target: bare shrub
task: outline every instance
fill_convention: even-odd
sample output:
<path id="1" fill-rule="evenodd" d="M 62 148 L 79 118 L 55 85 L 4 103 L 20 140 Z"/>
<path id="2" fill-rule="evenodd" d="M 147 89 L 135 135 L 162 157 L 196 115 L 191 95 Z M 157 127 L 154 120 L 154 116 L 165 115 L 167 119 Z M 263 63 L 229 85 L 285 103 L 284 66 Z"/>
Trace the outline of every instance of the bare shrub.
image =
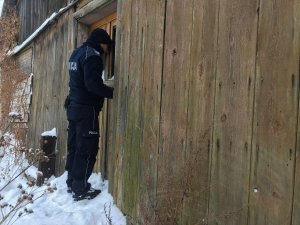
<path id="1" fill-rule="evenodd" d="M 28 103 L 27 101 L 28 95 L 26 92 L 27 87 L 26 82 L 28 78 L 20 67 L 16 57 L 10 54 L 10 50 L 16 46 L 19 27 L 17 14 L 15 9 L 11 9 L 4 17 L 0 17 L 0 107 L 0 156 L 1 160 L 0 173 L 1 188 L 0 186 L 0 224 L 7 225 L 13 224 L 17 220 L 22 217 L 33 212 L 28 206 L 41 197 L 56 190 L 56 187 L 51 186 L 50 183 L 46 183 L 40 187 L 36 187 L 36 179 L 27 176 L 26 172 L 32 165 L 36 165 L 39 162 L 44 162 L 50 160 L 40 149 L 33 149 L 25 147 L 26 133 L 26 124 L 23 120 L 26 112 Z M 7 188 L 11 188 L 11 184 L 17 180 L 19 176 L 24 176 L 28 181 L 26 185 L 18 184 L 19 194 L 17 201 L 7 202 L 3 194 Z M 41 172 L 38 172 L 37 177 L 41 176 Z"/>
<path id="2" fill-rule="evenodd" d="M 0 61 L 7 57 L 7 52 L 15 46 L 17 42 L 17 38 L 19 27 L 19 23 L 17 14 L 15 9 L 11 9 L 9 14 L 8 14 L 4 16 L 0 17 Z"/>
<path id="3" fill-rule="evenodd" d="M 14 58 L 10 57 L 6 57 L 1 63 L 0 61 L 1 73 L 1 78 L 0 80 L 1 84 L 0 89 L 1 97 L 0 101 L 1 107 L 1 115 L 0 126 L 3 127 L 8 118 L 7 117 L 12 110 L 12 106 L 13 104 L 19 106 L 14 109 L 15 110 L 22 111 L 23 105 L 26 99 L 22 99 L 21 95 L 19 99 L 14 98 L 17 90 L 21 83 L 27 78 L 23 72 L 19 69 L 18 64 Z M 17 121 L 16 119 L 15 122 Z"/>
<path id="4" fill-rule="evenodd" d="M 18 18 L 15 10 L 11 10 L 11 13 L 3 17 L 0 17 L 0 96 L 1 94 L 0 103 L 1 108 L 0 121 L 0 129 L 4 130 L 7 125 L 8 118 L 9 112 L 11 112 L 14 105 L 14 110 L 23 111 L 24 105 L 26 101 L 25 95 L 20 94 L 24 88 L 21 84 L 27 77 L 21 69 L 15 57 L 14 57 L 9 54 L 9 50 L 13 48 L 16 44 L 18 31 Z M 16 92 L 19 92 L 17 99 L 16 97 Z"/>
<path id="5" fill-rule="evenodd" d="M 20 218 L 33 212 L 28 206 L 38 199 L 49 193 L 53 193 L 57 188 L 46 181 L 41 187 L 36 187 L 36 179 L 32 177 L 29 178 L 26 174 L 26 171 L 32 166 L 39 162 L 46 162 L 50 160 L 40 149 L 29 149 L 23 146 L 16 140 L 12 134 L 6 134 L 0 137 L 0 155 L 1 159 L 0 174 L 1 187 L 0 188 L 0 224 L 10 225 Z M 28 179 L 26 185 L 18 184 L 18 197 L 17 201 L 7 202 L 3 193 L 7 188 L 11 188 L 11 184 L 17 180 L 17 178 L 23 176 Z M 42 173 L 38 170 L 37 177 Z"/>

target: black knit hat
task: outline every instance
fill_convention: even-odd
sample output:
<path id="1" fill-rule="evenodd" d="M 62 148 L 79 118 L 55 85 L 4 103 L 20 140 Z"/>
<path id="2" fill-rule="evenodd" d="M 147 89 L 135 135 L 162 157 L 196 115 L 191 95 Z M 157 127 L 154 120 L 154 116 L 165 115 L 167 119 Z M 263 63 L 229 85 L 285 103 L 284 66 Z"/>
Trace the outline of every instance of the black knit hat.
<path id="1" fill-rule="evenodd" d="M 96 28 L 96 29 L 92 31 L 92 32 L 88 38 L 87 40 L 96 44 L 100 44 L 100 43 L 104 44 L 113 45 L 113 42 L 108 34 L 105 30 L 100 28 Z"/>

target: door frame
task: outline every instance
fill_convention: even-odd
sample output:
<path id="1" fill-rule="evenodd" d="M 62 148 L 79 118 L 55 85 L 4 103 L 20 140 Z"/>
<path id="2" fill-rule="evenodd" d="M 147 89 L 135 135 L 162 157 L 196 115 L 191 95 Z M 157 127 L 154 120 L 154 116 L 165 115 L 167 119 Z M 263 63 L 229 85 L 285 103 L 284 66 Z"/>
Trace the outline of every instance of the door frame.
<path id="1" fill-rule="evenodd" d="M 111 112 L 113 112 L 112 105 L 111 101 L 107 99 L 104 103 L 102 110 L 99 115 L 100 138 L 99 141 L 99 150 L 95 166 L 95 170 L 101 171 L 102 176 L 103 180 L 108 178 L 108 160 L 110 149 L 112 145 L 111 141 L 112 139 L 112 125 L 110 122 Z M 116 36 L 114 32 L 116 31 L 117 12 L 113 12 L 113 13 L 97 21 L 90 26 L 89 27 L 89 33 L 95 29 L 100 28 L 105 29 L 114 41 Z M 114 53 L 115 49 L 113 48 L 111 52 L 104 60 L 104 76 L 105 80 L 109 79 L 115 74 L 112 74 L 114 66 L 114 58 L 115 54 Z"/>

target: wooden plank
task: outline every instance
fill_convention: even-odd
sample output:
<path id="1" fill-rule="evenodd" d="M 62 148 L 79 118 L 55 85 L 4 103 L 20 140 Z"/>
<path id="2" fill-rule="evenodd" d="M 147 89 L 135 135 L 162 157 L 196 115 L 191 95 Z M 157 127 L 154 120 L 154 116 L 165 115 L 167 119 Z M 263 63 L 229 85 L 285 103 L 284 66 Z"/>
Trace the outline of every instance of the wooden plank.
<path id="1" fill-rule="evenodd" d="M 65 98 L 66 94 L 62 96 L 61 90 L 68 90 L 68 83 L 63 83 L 62 81 L 64 77 L 68 76 L 68 71 L 67 67 L 68 55 L 66 55 L 66 42 L 65 37 L 69 31 L 71 31 L 72 27 L 68 28 L 69 19 L 71 18 L 71 13 L 74 11 L 72 10 L 62 16 L 58 22 L 56 29 L 53 35 L 54 43 L 53 41 L 52 51 L 53 49 L 50 65 L 53 61 L 56 66 L 51 69 L 49 83 L 50 81 L 52 87 L 48 94 L 49 110 L 49 116 L 48 120 L 50 129 L 55 126 L 57 129 L 58 134 L 57 147 L 59 159 L 58 158 L 59 164 L 57 164 L 57 171 L 64 172 L 64 155 L 66 155 L 66 151 L 65 144 L 67 139 L 66 132 L 66 127 L 62 127 L 66 124 L 66 117 L 61 117 L 62 114 L 65 114 L 62 103 Z M 53 116 L 54 113 L 57 116 Z"/>
<path id="2" fill-rule="evenodd" d="M 74 40 L 74 28 L 73 21 L 72 16 L 73 18 L 74 9 L 70 9 L 64 16 L 64 20 L 62 20 L 63 25 L 63 29 L 61 32 L 63 36 L 62 43 L 62 49 L 63 49 L 61 53 L 66 60 L 62 62 L 58 62 L 61 66 L 61 70 L 58 71 L 57 74 L 62 73 L 58 77 L 60 85 L 58 92 L 60 96 L 57 100 L 58 100 L 58 104 L 59 114 L 58 120 L 59 128 L 59 138 L 58 140 L 59 146 L 58 150 L 60 155 L 60 165 L 57 172 L 60 174 L 66 170 L 64 170 L 65 164 L 65 157 L 67 153 L 66 142 L 67 144 L 67 130 L 68 124 L 65 111 L 63 107 L 65 98 L 68 93 L 68 84 L 69 80 L 67 60 L 68 60 L 75 45 Z"/>
<path id="3" fill-rule="evenodd" d="M 27 145 L 31 148 L 38 148 L 38 140 L 36 140 L 35 131 L 34 133 L 36 126 L 35 119 L 32 118 L 37 118 L 37 106 L 38 108 L 37 99 L 39 98 L 38 94 L 39 92 L 38 90 L 42 88 L 38 85 L 40 78 L 38 74 L 35 75 L 33 76 L 32 91 L 32 99 L 30 107 L 30 113 L 29 117 L 30 117 L 28 125 L 28 132 Z M 34 62 L 35 58 L 36 57 L 37 57 L 41 59 L 41 55 L 39 53 L 38 48 L 34 48 L 35 52 L 33 60 Z M 35 74 L 35 70 L 34 65 L 33 63 L 33 73 Z"/>
<path id="4" fill-rule="evenodd" d="M 295 177 L 294 193 L 293 206 L 293 210 L 292 215 L 293 219 L 292 221 L 292 225 L 295 225 L 300 224 L 300 213 L 299 215 L 300 207 L 300 168 L 299 170 L 300 162 L 300 156 L 299 158 L 300 152 L 300 132 L 299 119 L 300 121 L 299 114 L 300 110 L 298 107 L 298 123 L 296 153 Z M 299 0 L 294 2 L 294 9 L 293 13 L 294 21 L 295 21 L 293 30 L 294 32 L 294 39 L 293 41 L 294 45 L 293 50 L 295 59 L 291 62 L 295 63 L 295 77 L 299 77 L 300 75 L 300 29 L 296 29 L 300 27 L 300 2 Z M 298 69 L 297 66 L 297 56 L 298 58 Z M 300 105 L 298 101 L 299 106 L 300 108 Z"/>
<path id="5" fill-rule="evenodd" d="M 156 197 L 157 175 L 157 164 L 159 144 L 160 134 L 159 132 L 160 122 L 161 88 L 163 57 L 164 26 L 165 12 L 165 1 L 143 1 L 142 10 L 139 20 L 141 20 L 143 24 L 143 36 L 141 36 L 143 45 L 142 49 L 143 53 L 143 62 L 140 69 L 141 70 L 140 74 L 142 77 L 141 85 L 142 93 L 141 114 L 140 133 L 141 141 L 140 152 L 141 168 L 140 166 L 141 173 L 140 184 L 141 182 L 140 193 L 139 218 L 138 222 L 141 224 L 155 224 L 156 214 Z"/>
<path id="6" fill-rule="evenodd" d="M 249 0 L 229 0 L 220 2 L 219 17 L 218 51 L 216 81 L 215 108 L 212 158 L 211 167 L 211 172 L 209 208 L 209 214 L 207 218 L 208 224 L 229 225 L 236 225 L 247 224 L 248 199 L 250 168 L 250 159 L 253 113 L 253 109 L 255 70 L 255 64 L 257 33 L 257 1 Z"/>
<path id="7" fill-rule="evenodd" d="M 76 35 L 75 32 L 74 22 L 72 18 L 74 10 L 71 9 L 65 16 L 67 17 L 66 19 L 64 35 L 65 36 L 64 45 L 64 50 L 63 54 L 65 59 L 68 59 L 62 63 L 62 68 L 61 83 L 62 87 L 60 90 L 60 96 L 62 96 L 58 99 L 60 100 L 59 107 L 62 107 L 64 105 L 65 97 L 67 96 L 68 92 L 69 91 L 67 87 L 68 87 L 69 78 L 67 61 L 69 58 L 75 46 L 75 39 L 74 35 Z M 59 136 L 61 136 L 60 140 L 59 138 L 60 144 L 60 149 L 58 149 L 60 154 L 60 165 L 58 173 L 62 173 L 64 170 L 66 160 L 67 150 L 67 133 L 68 123 L 65 110 L 60 110 L 60 116 L 59 120 L 61 124 L 61 128 Z"/>
<path id="8" fill-rule="evenodd" d="M 67 124 L 65 112 L 63 105 L 64 99 L 68 90 L 68 74 L 67 59 L 74 47 L 73 28 L 71 25 L 73 22 L 73 11 L 71 8 L 64 16 L 60 18 L 56 25 L 51 27 L 36 39 L 34 51 L 34 70 L 33 93 L 29 129 L 29 137 L 28 141 L 31 145 L 30 147 L 38 148 L 38 145 L 41 132 L 56 127 L 58 132 L 57 149 L 58 151 L 56 163 L 57 167 L 56 173 L 61 174 L 64 170 L 64 165 L 65 161 L 64 157 L 66 154 Z"/>
<path id="9" fill-rule="evenodd" d="M 82 23 L 86 24 L 91 25 L 96 22 L 96 21 L 105 17 L 115 12 L 118 4 L 117 0 L 98 0 L 96 1 L 91 1 L 87 4 L 74 13 L 74 18 L 75 18 Z"/>
<path id="10" fill-rule="evenodd" d="M 106 164 L 107 172 L 107 180 L 109 176 L 111 178 L 114 174 L 115 167 L 115 163 L 111 163 L 111 165 L 110 166 L 110 162 L 114 161 L 115 151 L 113 147 L 115 126 L 114 127 L 115 117 L 115 108 L 114 100 L 108 100 L 107 105 L 108 109 L 108 113 L 107 118 L 108 122 L 106 142 L 107 156 Z M 110 64 L 109 65 L 109 75 L 108 77 L 110 78 L 116 75 L 115 71 L 116 55 L 116 48 L 114 47 L 112 52 L 109 57 Z M 110 33 L 113 40 L 116 41 L 117 32 L 116 17 L 115 20 L 110 23 Z M 114 85 L 114 81 L 115 80 L 106 82 L 106 85 L 113 87 Z"/>
<path id="11" fill-rule="evenodd" d="M 108 110 L 107 108 L 108 104 L 107 100 L 105 100 L 104 105 L 101 112 L 100 113 L 99 118 L 100 116 L 100 135 L 99 146 L 100 150 L 98 156 L 99 154 L 99 159 L 97 159 L 97 161 L 99 164 L 99 168 L 103 179 L 107 179 L 107 172 L 108 174 L 107 167 L 107 157 L 108 153 L 106 137 L 107 137 L 108 119 Z"/>
<path id="12" fill-rule="evenodd" d="M 18 55 L 17 58 L 18 64 L 19 64 L 22 71 L 29 77 L 32 72 L 32 58 L 33 56 L 32 51 L 33 53 L 32 47 L 29 47 L 29 48 L 23 51 L 22 54 Z"/>
<path id="13" fill-rule="evenodd" d="M 113 112 L 111 124 L 113 132 L 112 131 L 111 150 L 112 150 L 109 156 L 108 163 L 109 171 L 109 176 L 108 178 L 110 182 L 109 188 L 109 192 L 112 193 L 118 205 L 120 204 L 118 196 L 118 182 L 119 178 L 118 174 L 122 171 L 120 171 L 121 168 L 120 163 L 121 161 L 119 156 L 120 152 L 120 147 L 122 146 L 116 144 L 121 144 L 116 140 L 120 140 L 120 138 L 117 139 L 117 132 L 118 118 L 118 114 L 121 107 L 119 109 L 119 99 L 124 99 L 119 95 L 120 91 L 120 87 L 123 90 L 122 83 L 121 64 L 121 57 L 123 48 L 121 48 L 122 41 L 122 35 L 124 31 L 121 32 L 121 19 L 123 19 L 123 6 L 124 2 L 118 2 L 117 15 L 116 34 L 115 57 L 115 66 L 114 71 L 115 69 L 114 84 L 114 98 L 112 102 L 112 109 L 113 107 L 112 114 Z"/>
<path id="14" fill-rule="evenodd" d="M 81 17 L 93 12 L 96 9 L 100 7 L 104 7 L 116 0 L 101 0 L 95 1 L 89 0 L 85 0 L 81 3 L 79 3 L 80 9 L 73 15 L 77 18 L 81 18 Z"/>
<path id="15" fill-rule="evenodd" d="M 87 26 L 85 25 L 79 24 L 81 23 L 75 23 L 77 24 L 73 26 L 77 26 L 76 39 L 77 39 L 76 42 L 76 47 L 78 47 L 87 39 L 89 32 L 89 30 Z"/>
<path id="16" fill-rule="evenodd" d="M 19 41 L 22 42 L 32 34 L 43 22 L 55 12 L 58 12 L 58 10 L 66 6 L 69 1 L 67 0 L 40 0 L 28 1 L 24 0 L 19 2 L 18 10 L 20 11 L 19 13 L 21 20 L 20 32 Z"/>
<path id="17" fill-rule="evenodd" d="M 90 29 L 91 31 L 99 27 L 103 27 L 102 26 L 112 22 L 112 21 L 116 20 L 117 14 L 117 12 L 114 13 L 98 21 L 91 25 Z M 111 35 L 111 31 L 110 30 L 106 31 Z"/>
<path id="18" fill-rule="evenodd" d="M 36 122 L 41 120 L 40 115 L 41 107 L 43 98 L 42 97 L 43 84 L 42 79 L 42 75 L 40 71 L 36 67 L 36 63 L 38 60 L 45 61 L 45 54 L 42 54 L 41 50 L 41 46 L 35 46 L 34 49 L 33 69 L 34 75 L 33 79 L 32 96 L 31 112 L 29 122 L 29 127 L 28 132 L 29 134 L 27 139 L 30 147 L 35 148 L 39 148 L 39 139 L 41 132 L 40 123 Z"/>
<path id="19" fill-rule="evenodd" d="M 190 81 L 189 88 L 187 132 L 186 166 L 183 172 L 186 184 L 185 191 L 186 195 L 184 201 L 181 224 L 204 224 L 206 218 L 208 213 L 209 187 L 209 173 L 210 157 L 212 145 L 213 119 L 214 111 L 215 76 L 217 51 L 218 23 L 218 18 L 219 2 L 210 0 L 199 2 L 195 0 L 193 7 L 192 29 L 191 50 L 190 64 L 188 61 L 190 69 Z"/>
<path id="20" fill-rule="evenodd" d="M 255 192 L 251 192 L 250 197 L 249 224 L 257 224 L 290 225 L 292 220 L 291 216 L 292 214 L 294 179 L 296 135 L 297 129 L 297 117 L 299 102 L 299 8 L 299 1 L 260 1 L 259 16 L 258 42 L 256 72 L 256 92 L 255 109 L 254 130 L 252 151 L 251 188 L 256 188 Z M 296 211 L 299 197 L 299 186 L 295 185 L 295 197 L 294 224 L 299 224 L 299 211 Z"/>
<path id="21" fill-rule="evenodd" d="M 126 214 L 130 215 L 133 220 L 136 220 L 138 216 L 137 211 L 140 201 L 139 197 L 140 179 L 140 157 L 141 135 L 140 119 L 141 115 L 141 91 L 142 75 L 143 73 L 141 69 L 142 67 L 143 52 L 142 50 L 143 46 L 141 34 L 143 35 L 142 29 L 143 25 L 141 14 L 142 9 L 141 4 L 142 2 L 138 0 L 133 0 L 131 3 L 131 12 L 130 35 L 130 46 L 127 57 L 129 58 L 128 89 L 127 109 L 126 120 L 127 120 L 125 146 L 126 150 L 123 154 L 123 158 L 124 162 L 122 182 L 123 188 L 123 198 L 124 210 Z"/>
<path id="22" fill-rule="evenodd" d="M 81 8 L 88 4 L 90 2 L 94 0 L 81 0 L 80 2 L 79 0 L 78 7 L 79 8 Z"/>
<path id="23" fill-rule="evenodd" d="M 131 25 L 131 0 L 120 0 L 118 4 L 119 7 L 118 11 L 119 29 L 119 45 L 117 43 L 116 56 L 123 60 L 117 60 L 116 69 L 116 84 L 114 92 L 115 116 L 115 125 L 114 123 L 115 131 L 114 144 L 113 148 L 115 149 L 114 158 L 113 162 L 109 163 L 115 163 L 114 178 L 114 183 L 113 190 L 114 196 L 119 207 L 124 211 L 124 207 L 123 182 L 123 170 L 125 166 L 124 164 L 123 154 L 125 151 L 126 130 L 127 122 L 128 87 L 129 67 L 129 53 L 130 49 Z"/>
<path id="24" fill-rule="evenodd" d="M 111 132 L 110 131 L 112 126 L 110 122 L 110 119 L 112 112 L 110 101 L 107 98 L 99 115 L 100 135 L 99 150 L 95 167 L 95 171 L 100 171 L 103 179 L 107 179 L 108 175 L 108 159 L 111 149 L 112 151 L 109 141 Z M 101 28 L 107 31 L 107 32 L 112 38 L 112 30 L 111 26 L 112 26 L 111 22 L 116 20 L 117 13 L 115 12 L 110 15 L 96 22 L 89 27 L 90 32 L 97 28 Z M 111 66 L 112 62 L 111 57 L 112 53 L 109 55 L 105 55 L 104 75 L 105 79 L 112 78 L 111 70 Z"/>
<path id="25" fill-rule="evenodd" d="M 157 186 L 157 224 L 180 224 L 181 218 L 181 214 L 187 186 L 184 172 L 186 168 L 187 124 L 188 112 L 188 95 L 191 53 L 192 26 L 193 12 L 193 1 L 184 0 L 182 1 L 167 1 L 166 10 L 165 38 L 162 89 L 160 135 Z"/>

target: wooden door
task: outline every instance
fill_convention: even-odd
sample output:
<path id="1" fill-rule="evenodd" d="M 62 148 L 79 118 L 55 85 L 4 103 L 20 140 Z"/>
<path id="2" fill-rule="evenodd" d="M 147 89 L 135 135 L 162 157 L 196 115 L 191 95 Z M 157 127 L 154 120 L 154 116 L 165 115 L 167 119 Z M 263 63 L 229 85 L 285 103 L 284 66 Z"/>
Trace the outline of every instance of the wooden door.
<path id="1" fill-rule="evenodd" d="M 99 115 L 100 131 L 99 150 L 95 167 L 96 172 L 101 171 L 103 179 L 106 179 L 108 175 L 108 166 L 107 164 L 109 151 L 111 147 L 111 131 L 112 127 L 110 123 L 110 119 L 112 110 L 112 105 L 110 100 L 106 100 L 104 104 L 103 108 Z M 107 32 L 113 40 L 115 40 L 116 34 L 116 18 L 117 14 L 114 13 L 102 19 L 91 25 L 90 32 L 97 28 L 101 28 L 107 31 Z M 113 48 L 109 55 L 103 55 L 104 71 L 103 77 L 105 81 L 106 80 L 112 79 L 114 75 L 114 69 L 115 49 Z"/>

